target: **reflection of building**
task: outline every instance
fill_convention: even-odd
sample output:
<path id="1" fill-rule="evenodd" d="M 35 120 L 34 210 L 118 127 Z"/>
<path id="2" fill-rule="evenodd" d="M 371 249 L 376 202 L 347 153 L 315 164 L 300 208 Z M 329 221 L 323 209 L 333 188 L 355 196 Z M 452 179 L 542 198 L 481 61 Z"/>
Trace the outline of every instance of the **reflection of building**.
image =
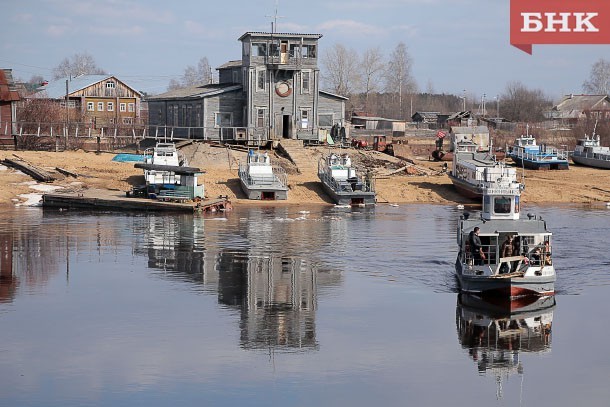
<path id="1" fill-rule="evenodd" d="M 463 348 L 468 350 L 469 355 L 477 364 L 479 373 L 484 374 L 488 372 L 495 375 L 498 386 L 498 397 L 502 396 L 501 384 L 503 379 L 515 373 L 523 374 L 523 367 L 520 360 L 520 352 L 527 352 L 541 353 L 550 350 L 551 342 L 551 331 L 555 301 L 555 296 L 533 297 L 512 302 L 498 303 L 491 303 L 476 297 L 460 294 L 458 298 L 456 313 L 456 322 L 459 340 Z"/>
<path id="2" fill-rule="evenodd" d="M 18 279 L 13 273 L 13 247 L 12 234 L 0 233 L 0 303 L 7 302 L 11 302 L 13 298 L 18 285 Z"/>
<path id="3" fill-rule="evenodd" d="M 258 210 L 250 211 L 247 218 L 233 219 L 237 224 L 230 222 L 205 221 L 203 217 L 183 216 L 159 217 L 153 216 L 147 217 L 149 223 L 143 227 L 146 236 L 141 253 L 147 253 L 149 268 L 163 270 L 162 277 L 201 284 L 204 291 L 217 294 L 219 303 L 240 310 L 241 346 L 248 349 L 292 350 L 317 348 L 315 328 L 316 298 L 318 287 L 337 284 L 341 278 L 341 273 L 322 269 L 312 260 L 291 252 L 292 248 L 291 241 L 312 240 L 313 235 L 328 235 L 329 222 L 322 222 L 306 225 L 302 222 L 274 222 L 278 215 L 286 216 L 282 209 Z M 222 233 L 215 233 L 214 228 L 222 228 Z M 220 235 L 223 241 L 215 241 Z M 318 228 L 324 228 L 323 234 Z"/>

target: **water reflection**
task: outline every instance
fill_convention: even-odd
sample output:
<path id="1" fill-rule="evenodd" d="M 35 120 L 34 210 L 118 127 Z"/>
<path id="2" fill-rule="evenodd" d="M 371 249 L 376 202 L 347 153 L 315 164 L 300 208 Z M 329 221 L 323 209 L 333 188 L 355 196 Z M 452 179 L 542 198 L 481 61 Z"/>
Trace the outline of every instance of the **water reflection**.
<path id="1" fill-rule="evenodd" d="M 495 376 L 497 385 L 497 397 L 502 399 L 502 382 L 512 375 L 517 374 L 522 375 L 524 370 L 520 357 L 522 352 L 541 353 L 550 351 L 553 316 L 553 311 L 555 307 L 555 296 L 525 298 L 520 300 L 499 302 L 459 293 L 457 299 L 456 320 L 459 342 L 476 364 L 480 375 L 490 374 Z"/>
<path id="2" fill-rule="evenodd" d="M 303 236 L 304 228 L 296 222 L 280 222 L 280 226 L 264 221 L 266 217 L 277 215 L 273 212 L 256 211 L 257 213 L 234 224 L 228 222 L 206 221 L 202 218 L 182 217 L 147 218 L 148 226 L 140 227 L 146 243 L 135 252 L 148 257 L 148 267 L 160 271 L 160 276 L 176 281 L 189 281 L 204 292 L 217 294 L 219 304 L 240 311 L 240 345 L 246 349 L 268 349 L 288 351 L 317 349 L 315 322 L 318 287 L 340 284 L 342 276 L 340 272 L 320 267 L 318 262 L 288 253 L 288 242 L 295 239 L 313 240 L 312 236 Z M 204 232 L 207 226 L 212 232 L 208 238 Z M 313 227 L 309 233 L 315 234 L 317 229 Z M 225 242 L 210 241 L 220 238 Z"/>

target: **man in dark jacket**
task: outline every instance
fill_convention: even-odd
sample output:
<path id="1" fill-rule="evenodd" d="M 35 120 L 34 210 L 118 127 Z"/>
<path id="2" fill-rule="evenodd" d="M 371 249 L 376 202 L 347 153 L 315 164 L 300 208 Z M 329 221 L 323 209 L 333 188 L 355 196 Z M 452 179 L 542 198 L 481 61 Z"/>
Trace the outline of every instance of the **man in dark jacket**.
<path id="1" fill-rule="evenodd" d="M 483 261 L 486 257 L 483 251 L 482 244 L 479 235 L 480 227 L 475 227 L 473 231 L 470 232 L 469 237 L 469 241 L 471 253 L 474 260 L 474 265 L 483 265 Z"/>

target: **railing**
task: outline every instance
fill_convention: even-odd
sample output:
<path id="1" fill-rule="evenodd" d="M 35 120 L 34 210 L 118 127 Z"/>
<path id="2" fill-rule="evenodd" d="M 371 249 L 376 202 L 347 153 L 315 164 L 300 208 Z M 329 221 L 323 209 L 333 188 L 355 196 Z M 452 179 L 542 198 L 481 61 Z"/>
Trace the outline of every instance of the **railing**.
<path id="1" fill-rule="evenodd" d="M 243 164 L 243 163 L 239 165 L 238 173 L 241 180 L 242 179 L 246 185 L 250 186 L 269 185 L 281 185 L 281 187 L 285 187 L 288 185 L 287 181 L 287 177 L 286 173 L 284 169 L 278 166 L 272 166 L 272 174 L 266 175 L 253 175 L 248 174 L 248 164 Z"/>
<path id="2" fill-rule="evenodd" d="M 605 161 L 610 161 L 610 153 L 606 154 L 600 153 L 579 153 L 578 156 L 580 157 L 594 159 Z"/>
<path id="3" fill-rule="evenodd" d="M 524 148 L 513 147 L 510 151 L 511 155 L 519 159 L 523 160 L 539 162 L 544 161 L 567 160 L 568 154 L 567 150 L 561 150 L 550 147 L 545 147 L 537 152 L 527 152 Z"/>

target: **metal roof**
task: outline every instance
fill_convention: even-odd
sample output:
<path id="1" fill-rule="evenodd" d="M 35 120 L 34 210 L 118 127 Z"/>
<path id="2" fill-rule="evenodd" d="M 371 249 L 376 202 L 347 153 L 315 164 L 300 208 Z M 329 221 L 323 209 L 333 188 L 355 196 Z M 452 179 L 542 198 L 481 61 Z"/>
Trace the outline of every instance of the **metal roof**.
<path id="1" fill-rule="evenodd" d="M 349 98 L 347 97 L 332 93 L 327 91 L 321 90 L 320 89 L 319 94 L 324 94 L 329 96 L 338 98 L 346 100 L 349 100 Z"/>
<path id="2" fill-rule="evenodd" d="M 150 101 L 173 99 L 185 99 L 202 98 L 242 89 L 242 85 L 228 84 L 209 84 L 207 85 L 201 85 L 169 91 L 165 93 L 149 97 L 147 100 Z"/>
<path id="3" fill-rule="evenodd" d="M 216 68 L 217 70 L 229 68 L 240 67 L 242 66 L 242 61 L 241 59 L 239 60 L 235 60 L 229 61 L 220 66 Z"/>
<path id="4" fill-rule="evenodd" d="M 130 88 L 136 93 L 141 94 L 135 88 L 120 80 L 113 75 L 104 74 L 102 75 L 83 75 L 70 79 L 66 78 L 58 79 L 38 88 L 38 92 L 46 92 L 46 97 L 52 99 L 61 99 L 66 97 L 66 80 L 68 80 L 68 93 L 69 95 L 95 84 L 112 78 Z"/>
<path id="5" fill-rule="evenodd" d="M 277 37 L 305 38 L 309 38 L 318 39 L 322 37 L 322 34 L 316 34 L 294 33 L 280 33 L 258 32 L 247 32 L 238 38 L 239 42 L 240 41 L 247 37 Z"/>
<path id="6" fill-rule="evenodd" d="M 520 235 L 529 235 L 545 233 L 548 234 L 550 233 L 546 227 L 546 221 L 537 218 L 531 219 L 526 219 L 510 220 L 512 219 L 491 220 L 485 221 L 480 218 L 472 218 L 472 217 L 464 221 L 464 232 L 468 233 L 476 227 L 480 227 L 480 235 L 494 235 L 498 233 L 505 233 L 509 232 Z M 523 212 L 521 215 L 527 217 Z"/>

